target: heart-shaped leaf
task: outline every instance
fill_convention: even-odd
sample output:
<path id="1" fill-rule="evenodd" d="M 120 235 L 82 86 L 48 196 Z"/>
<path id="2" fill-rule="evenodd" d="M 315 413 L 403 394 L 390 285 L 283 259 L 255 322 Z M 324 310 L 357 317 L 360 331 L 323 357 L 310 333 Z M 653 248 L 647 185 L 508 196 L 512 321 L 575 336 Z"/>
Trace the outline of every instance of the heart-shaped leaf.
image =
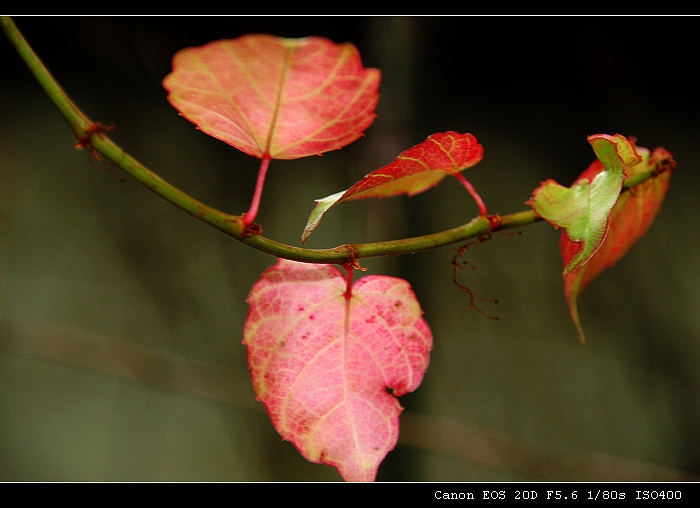
<path id="1" fill-rule="evenodd" d="M 248 299 L 250 309 L 245 323 L 244 336 L 253 385 L 259 400 L 263 402 L 275 428 L 285 440 L 291 441 L 306 459 L 336 467 L 346 481 L 374 481 L 380 463 L 397 442 L 401 407 L 395 397 L 415 390 L 420 384 L 428 364 L 432 341 L 432 335 L 409 284 L 405 280 L 384 276 L 368 276 L 360 279 L 348 290 L 345 276 L 336 267 L 279 260 L 277 264 L 265 271 L 252 289 Z"/>
<path id="2" fill-rule="evenodd" d="M 577 250 L 564 269 L 564 276 L 587 262 L 599 248 L 605 238 L 608 228 L 608 219 L 621 191 L 626 168 L 641 162 L 641 158 L 636 152 L 634 144 L 619 134 L 612 136 L 600 134 L 587 137 L 602 165 L 601 171 L 591 174 L 584 173 L 569 189 L 550 179 L 543 183 L 533 194 L 532 198 L 527 202 L 539 216 L 545 219 L 556 228 L 563 227 L 569 239 L 578 245 Z"/>
<path id="3" fill-rule="evenodd" d="M 663 148 L 658 148 L 652 153 L 643 148 L 636 148 L 642 159 L 641 163 L 626 168 L 627 177 L 632 177 L 650 171 L 658 175 L 620 195 L 611 213 L 607 235 L 600 247 L 587 263 L 566 274 L 564 282 L 564 291 L 571 316 L 582 342 L 586 342 L 580 322 L 577 306 L 577 298 L 584 288 L 606 268 L 613 265 L 620 260 L 646 231 L 659 211 L 669 186 L 671 171 L 675 166 L 672 155 Z M 561 249 L 565 267 L 580 248 L 563 232 L 561 238 Z M 591 179 L 604 170 L 601 161 L 595 161 L 578 179 Z"/>
<path id="4" fill-rule="evenodd" d="M 180 51 L 173 57 L 173 72 L 164 79 L 163 85 L 169 91 L 168 100 L 185 117 L 203 131 L 251 155 L 261 158 L 294 159 L 340 148 L 359 138 L 375 117 L 374 110 L 377 104 L 380 73 L 377 69 L 363 68 L 357 49 L 351 43 L 337 44 L 320 37 L 288 39 L 265 35 L 246 35 L 236 39 L 215 41 L 200 47 L 187 48 Z"/>
<path id="5" fill-rule="evenodd" d="M 310 215 L 302 236 L 304 244 L 313 231 L 317 227 L 326 211 L 340 202 L 369 198 L 382 198 L 405 194 L 412 196 L 422 192 L 437 184 L 448 175 L 458 175 L 461 171 L 478 163 L 483 158 L 483 148 L 472 134 L 451 132 L 432 134 L 425 141 L 403 152 L 390 164 L 373 171 L 347 190 L 318 200 Z"/>

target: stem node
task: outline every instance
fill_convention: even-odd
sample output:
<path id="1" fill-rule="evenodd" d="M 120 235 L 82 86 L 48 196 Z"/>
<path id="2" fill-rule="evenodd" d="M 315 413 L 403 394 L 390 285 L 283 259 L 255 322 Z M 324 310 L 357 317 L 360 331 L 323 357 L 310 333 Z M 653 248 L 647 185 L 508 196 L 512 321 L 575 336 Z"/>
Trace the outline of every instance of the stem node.
<path id="1" fill-rule="evenodd" d="M 242 236 L 245 237 L 257 235 L 262 235 L 263 229 L 261 225 L 254 223 L 250 223 L 245 226 L 242 233 Z"/>

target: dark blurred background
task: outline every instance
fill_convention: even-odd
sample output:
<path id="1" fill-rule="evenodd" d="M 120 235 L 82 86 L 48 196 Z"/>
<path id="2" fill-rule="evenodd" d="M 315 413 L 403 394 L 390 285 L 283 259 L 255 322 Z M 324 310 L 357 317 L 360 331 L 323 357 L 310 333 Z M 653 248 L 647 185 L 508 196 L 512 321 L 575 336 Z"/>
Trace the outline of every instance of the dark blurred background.
<path id="1" fill-rule="evenodd" d="M 492 213 L 518 212 L 541 181 L 551 177 L 568 186 L 594 158 L 585 136 L 596 133 L 634 135 L 641 147 L 670 149 L 678 164 L 663 209 L 647 234 L 616 267 L 606 271 L 580 296 L 579 309 L 589 343 L 580 345 L 563 300 L 558 233 L 545 223 L 523 228 L 522 235 L 500 235 L 466 252 L 476 269 L 458 276 L 476 292 L 501 301 L 481 306 L 500 321 L 483 319 L 453 282 L 448 248 L 402 257 L 362 260 L 369 273 L 403 276 L 412 283 L 434 333 L 435 346 L 423 386 L 403 398 L 402 439 L 380 468 L 378 480 L 697 480 L 700 472 L 700 257 L 698 196 L 700 192 L 700 110 L 696 74 L 698 18 L 665 17 L 375 17 L 81 17 L 17 18 L 16 24 L 71 97 L 92 120 L 116 126 L 110 137 L 156 173 L 200 200 L 229 213 L 243 213 L 250 203 L 259 161 L 198 131 L 169 105 L 161 82 L 177 49 L 250 33 L 268 33 L 285 37 L 324 36 L 338 42 L 352 41 L 360 50 L 365 65 L 382 69 L 378 117 L 362 139 L 339 151 L 297 161 L 272 161 L 258 220 L 272 239 L 297 245 L 313 200 L 344 189 L 434 132 L 472 132 L 485 148 L 485 160 L 464 174 L 480 192 Z M 107 167 L 74 148 L 75 138 L 3 36 L 0 46 L 0 480 L 231 480 L 340 480 L 335 469 L 310 464 L 276 434 L 250 386 L 242 337 L 248 290 L 273 258 L 248 248 L 172 207 L 129 178 L 122 185 Z M 309 242 L 310 248 L 391 239 L 434 232 L 468 222 L 478 211 L 459 183 L 449 180 L 419 196 L 343 204 L 329 212 Z"/>

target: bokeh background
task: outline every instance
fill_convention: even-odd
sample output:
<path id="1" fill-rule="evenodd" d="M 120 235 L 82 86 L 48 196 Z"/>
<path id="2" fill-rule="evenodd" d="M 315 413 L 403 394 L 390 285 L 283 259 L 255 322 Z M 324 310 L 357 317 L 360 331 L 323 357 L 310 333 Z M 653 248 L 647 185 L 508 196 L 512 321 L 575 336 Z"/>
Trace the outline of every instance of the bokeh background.
<path id="1" fill-rule="evenodd" d="M 296 246 L 314 199 L 342 190 L 434 132 L 472 132 L 485 148 L 485 160 L 465 173 L 494 213 L 518 212 L 541 181 L 551 177 L 568 186 L 594 158 L 585 136 L 595 133 L 635 135 L 641 147 L 666 146 L 678 163 L 663 209 L 647 234 L 624 259 L 585 289 L 578 306 L 589 343 L 580 345 L 563 299 L 558 234 L 544 222 L 522 229 L 522 235 L 500 235 L 466 252 L 476 269 L 458 276 L 476 292 L 501 300 L 482 307 L 501 318 L 494 322 L 469 309 L 469 300 L 452 281 L 449 247 L 402 257 L 362 260 L 369 273 L 402 276 L 411 282 L 433 330 L 435 346 L 423 386 L 405 398 L 400 443 L 380 467 L 379 481 L 590 480 L 697 480 L 700 476 L 700 210 L 700 110 L 696 74 L 698 18 L 364 17 L 294 17 L 40 18 L 16 18 L 17 25 L 73 99 L 91 119 L 116 126 L 111 138 L 158 174 L 200 200 L 232 214 L 248 209 L 259 162 L 196 130 L 169 105 L 161 82 L 177 49 L 250 33 L 267 33 L 288 37 L 318 35 L 358 45 L 365 65 L 383 70 L 378 117 L 362 139 L 339 151 L 297 161 L 273 161 L 258 218 L 267 236 Z M 307 462 L 275 432 L 251 389 L 242 337 L 248 290 L 274 258 L 250 249 L 167 204 L 129 178 L 122 184 L 107 167 L 74 148 L 75 138 L 4 37 L 0 40 L 0 480 L 339 481 L 336 470 Z M 329 212 L 309 242 L 310 248 L 391 239 L 434 232 L 468 222 L 478 211 L 459 183 L 449 180 L 419 196 L 343 204 Z"/>

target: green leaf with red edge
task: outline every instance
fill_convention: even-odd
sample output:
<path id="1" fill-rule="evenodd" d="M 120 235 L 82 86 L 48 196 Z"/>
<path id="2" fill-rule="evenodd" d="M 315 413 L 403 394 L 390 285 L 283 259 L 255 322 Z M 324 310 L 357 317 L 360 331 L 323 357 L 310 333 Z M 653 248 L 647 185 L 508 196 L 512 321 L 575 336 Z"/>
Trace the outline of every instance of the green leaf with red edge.
<path id="1" fill-rule="evenodd" d="M 247 347 L 249 368 L 257 397 L 265 406 L 275 428 L 285 440 L 291 441 L 303 456 L 311 461 L 335 466 L 346 481 L 374 481 L 379 464 L 398 441 L 399 418 L 402 408 L 395 397 L 415 390 L 420 384 L 428 365 L 432 341 L 432 335 L 413 292 L 405 280 L 384 276 L 367 276 L 356 281 L 348 295 L 346 278 L 335 266 L 307 264 L 281 260 L 264 272 L 252 289 L 247 301 L 250 306 L 244 329 L 244 343 Z"/>
<path id="2" fill-rule="evenodd" d="M 620 260 L 648 229 L 661 207 L 670 182 L 671 170 L 676 167 L 672 155 L 663 148 L 658 148 L 651 153 L 645 148 L 636 148 L 642 159 L 641 163 L 626 168 L 627 177 L 634 177 L 640 174 L 651 172 L 656 176 L 620 195 L 611 213 L 607 235 L 601 246 L 589 261 L 566 275 L 564 281 L 564 291 L 570 313 L 582 343 L 586 341 L 580 321 L 577 306 L 577 298 L 584 288 L 605 269 Z M 564 263 L 566 267 L 579 248 L 563 231 L 561 238 L 561 249 Z M 578 179 L 592 179 L 604 169 L 600 161 L 595 161 Z"/>
<path id="3" fill-rule="evenodd" d="M 625 168 L 639 163 L 641 159 L 635 149 L 634 144 L 619 134 L 613 136 L 598 134 L 587 137 L 602 165 L 602 170 L 594 174 L 583 175 L 569 188 L 562 186 L 552 179 L 548 180 L 535 190 L 531 199 L 527 203 L 538 215 L 546 220 L 556 228 L 562 227 L 570 240 L 578 245 L 578 249 L 564 268 L 564 276 L 586 263 L 600 247 L 607 233 L 610 214 L 620 193 L 625 175 Z"/>
<path id="4" fill-rule="evenodd" d="M 425 141 L 403 152 L 390 164 L 373 171 L 347 190 L 316 200 L 316 205 L 310 215 L 301 239 L 305 243 L 320 222 L 324 214 L 332 207 L 342 202 L 361 199 L 391 197 L 403 194 L 412 196 L 425 191 L 436 185 L 448 175 L 458 175 L 461 171 L 478 163 L 483 158 L 483 148 L 472 134 L 449 131 L 431 135 Z"/>
<path id="5" fill-rule="evenodd" d="M 163 85 L 169 93 L 168 100 L 185 117 L 203 131 L 251 155 L 262 158 L 266 155 L 276 159 L 293 159 L 341 148 L 359 138 L 375 117 L 380 73 L 377 69 L 364 68 L 357 50 L 351 43 L 337 44 L 320 37 L 288 39 L 267 35 L 247 35 L 235 39 L 215 41 L 205 45 L 181 50 L 173 57 L 173 72 L 164 78 Z"/>

